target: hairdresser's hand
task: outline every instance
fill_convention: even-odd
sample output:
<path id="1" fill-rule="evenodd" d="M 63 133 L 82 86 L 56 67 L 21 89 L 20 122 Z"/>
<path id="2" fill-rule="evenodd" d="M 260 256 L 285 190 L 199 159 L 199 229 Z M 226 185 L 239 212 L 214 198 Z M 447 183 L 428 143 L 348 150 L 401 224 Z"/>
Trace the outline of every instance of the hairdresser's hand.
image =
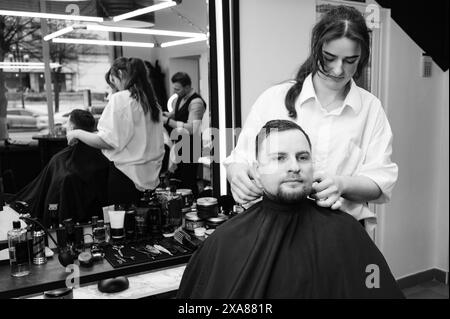
<path id="1" fill-rule="evenodd" d="M 338 209 L 342 206 L 341 198 L 343 191 L 343 183 L 340 176 L 333 176 L 319 171 L 314 174 L 314 181 L 312 185 L 313 191 L 311 197 L 315 199 L 317 204 L 322 207 L 329 207 L 334 210 Z"/>
<path id="2" fill-rule="evenodd" d="M 66 134 L 67 142 L 68 140 L 68 145 L 73 146 L 71 145 L 75 145 L 78 141 L 78 130 L 76 129 L 74 130 L 68 131 Z"/>
<path id="3" fill-rule="evenodd" d="M 257 179 L 256 175 L 253 168 L 246 164 L 240 163 L 232 163 L 227 168 L 227 178 L 230 183 L 232 194 L 235 201 L 240 204 L 245 204 L 261 197 L 263 193 L 261 184 Z"/>

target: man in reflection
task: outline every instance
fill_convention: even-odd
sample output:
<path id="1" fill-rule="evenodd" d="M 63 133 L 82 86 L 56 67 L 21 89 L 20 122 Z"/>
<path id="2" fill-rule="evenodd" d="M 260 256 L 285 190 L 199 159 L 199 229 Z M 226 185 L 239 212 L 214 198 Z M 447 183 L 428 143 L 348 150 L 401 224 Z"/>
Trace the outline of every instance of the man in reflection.
<path id="1" fill-rule="evenodd" d="M 175 145 L 177 158 L 176 161 L 177 167 L 173 176 L 181 181 L 181 187 L 192 189 L 194 196 L 198 195 L 197 179 L 197 175 L 199 167 L 198 160 L 200 156 L 201 146 L 201 122 L 206 108 L 206 104 L 202 97 L 191 87 L 192 83 L 188 74 L 183 72 L 177 72 L 172 76 L 171 80 L 174 92 L 178 97 L 173 101 L 172 112 L 163 112 L 163 122 L 170 136 L 176 143 L 182 142 L 182 145 Z"/>
<path id="2" fill-rule="evenodd" d="M 99 150 L 78 141 L 75 145 L 69 146 L 54 155 L 47 165 L 37 177 L 12 198 L 12 201 L 24 201 L 29 205 L 31 217 L 37 217 L 46 227 L 55 227 L 64 219 L 71 218 L 76 222 L 88 222 L 93 215 L 102 216 L 102 207 L 106 205 L 106 186 L 108 174 L 109 163 Z M 79 109 L 75 109 L 70 114 L 66 127 L 67 131 L 75 129 L 80 129 L 91 132 L 95 131 L 96 123 L 95 119 L 89 111 Z"/>
<path id="3" fill-rule="evenodd" d="M 308 136 L 296 123 L 284 120 L 276 120 L 267 122 L 256 138 L 256 152 L 255 175 L 264 190 L 263 200 L 220 226 L 215 231 L 192 256 L 184 273 L 178 293 L 178 298 L 404 298 L 383 256 L 358 221 L 344 212 L 318 206 L 309 196 L 312 190 L 313 170 L 311 144 Z"/>

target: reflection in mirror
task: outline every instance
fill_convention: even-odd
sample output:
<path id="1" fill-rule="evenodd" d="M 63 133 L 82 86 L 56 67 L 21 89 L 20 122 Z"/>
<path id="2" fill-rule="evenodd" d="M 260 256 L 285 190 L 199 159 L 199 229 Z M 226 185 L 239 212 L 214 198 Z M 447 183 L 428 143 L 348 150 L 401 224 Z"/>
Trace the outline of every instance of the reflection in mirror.
<path id="1" fill-rule="evenodd" d="M 176 122 L 188 122 L 198 117 L 197 126 L 191 124 L 191 130 L 198 133 L 202 150 L 210 147 L 211 141 L 199 133 L 210 125 L 209 66 L 209 43 L 205 40 L 170 46 L 162 44 L 187 38 L 164 35 L 148 35 L 82 29 L 71 32 L 63 37 L 96 41 L 117 40 L 157 44 L 155 48 L 107 46 L 103 45 L 67 43 L 50 42 L 50 62 L 55 64 L 52 70 L 52 83 L 55 127 L 58 135 L 47 138 L 48 129 L 47 106 L 43 68 L 22 69 L 12 68 L 3 69 L 4 84 L 7 89 L 9 137 L 13 141 L 34 144 L 25 157 L 28 164 L 24 163 L 24 158 L 6 162 L 2 169 L 10 172 L 10 182 L 6 182 L 5 192 L 7 201 L 28 199 L 31 203 L 30 210 L 39 204 L 39 214 L 46 225 L 54 227 L 64 219 L 71 218 L 82 223 L 88 223 L 93 215 L 103 218 L 103 211 L 98 209 L 101 197 L 94 208 L 83 211 L 74 211 L 73 207 L 81 207 L 76 203 L 87 202 L 77 189 L 81 187 L 77 181 L 66 182 L 67 174 L 55 171 L 67 169 L 67 163 L 81 165 L 81 176 L 88 176 L 86 170 L 93 169 L 104 172 L 106 163 L 98 159 L 99 151 L 86 157 L 84 149 L 81 156 L 66 151 L 67 143 L 65 135 L 70 120 L 69 113 L 76 108 L 89 111 L 97 124 L 112 92 L 105 80 L 105 74 L 116 57 L 138 57 L 146 62 L 157 99 L 163 111 L 183 111 L 185 118 L 176 118 L 173 113 L 166 126 L 166 144 L 169 149 L 177 141 L 176 137 L 170 142 L 170 124 L 176 127 Z M 182 1 L 174 7 L 154 12 L 150 30 L 165 30 L 208 34 L 208 6 L 206 0 Z M 200 152 L 196 159 L 199 165 L 186 167 L 180 174 L 178 162 L 166 155 L 166 165 L 161 172 L 177 181 L 178 188 L 190 188 L 198 197 L 211 194 L 210 188 L 212 184 L 211 159 Z M 39 29 L 39 20 L 21 18 L 27 25 L 28 34 L 17 33 L 15 42 L 10 49 L 13 58 L 26 56 L 30 62 L 42 62 L 42 35 Z M 192 89 L 183 94 L 173 95 L 176 84 L 170 80 L 179 72 L 189 74 Z M 68 26 L 68 20 L 48 20 L 51 33 Z M 19 119 L 13 118 L 13 110 L 28 109 L 31 115 L 26 123 L 24 114 Z M 196 117 L 188 113 L 191 103 L 201 105 L 204 109 L 196 112 Z M 51 219 L 56 202 L 58 206 L 59 221 Z M 194 185 L 185 183 L 184 175 L 188 172 Z M 66 195 L 48 197 L 47 192 L 62 192 Z M 13 23 L 17 18 L 1 16 L 6 22 Z M 8 61 L 9 54 L 1 55 L 2 61 Z M 201 97 L 189 100 L 194 92 Z M 9 27 L 18 29 L 15 23 Z M 33 200 L 31 196 L 41 196 Z M 51 185 L 54 178 L 58 181 Z M 64 161 L 60 153 L 65 154 Z"/>
<path id="2" fill-rule="evenodd" d="M 181 122 L 187 122 L 197 118 L 200 123 L 198 130 L 203 131 L 210 126 L 209 87 L 209 45 L 206 40 L 192 43 L 167 47 L 158 47 L 150 49 L 123 47 L 122 51 L 124 57 L 139 57 L 151 63 L 151 69 L 155 74 L 153 84 L 161 105 L 165 111 L 171 110 L 172 118 L 165 126 L 168 134 L 176 134 L 175 126 Z M 155 12 L 154 29 L 206 34 L 208 30 L 208 7 L 206 1 L 202 0 L 195 1 L 184 1 L 175 7 Z M 192 188 L 195 194 L 201 193 L 205 187 L 212 185 L 212 176 L 209 156 L 190 158 L 193 162 L 200 161 L 200 165 L 190 165 L 186 167 L 180 162 L 177 168 L 171 167 L 173 161 L 169 158 L 169 169 L 175 169 L 173 177 L 182 180 L 181 188 Z M 161 36 L 157 35 L 147 36 L 127 33 L 122 35 L 122 41 L 128 41 L 149 42 L 161 45 L 183 39 L 179 37 Z M 173 76 L 180 72 L 187 73 L 191 81 L 192 92 L 183 92 L 186 96 L 179 98 L 174 94 L 180 83 L 172 83 Z M 189 100 L 193 93 L 198 94 L 205 103 L 205 108 L 198 111 L 199 117 L 194 117 L 195 111 L 192 107 L 202 103 L 200 99 Z M 210 147 L 210 141 L 204 137 L 200 143 L 204 149 Z M 174 114 L 177 103 L 181 114 L 175 119 Z M 185 109 L 192 109 L 192 113 L 186 114 Z M 176 135 L 172 137 L 172 142 L 176 142 Z M 187 101 L 189 105 L 183 107 Z M 181 159 L 176 157 L 175 162 Z M 191 148 L 191 154 L 195 150 Z M 194 133 L 194 138 L 198 135 Z"/>

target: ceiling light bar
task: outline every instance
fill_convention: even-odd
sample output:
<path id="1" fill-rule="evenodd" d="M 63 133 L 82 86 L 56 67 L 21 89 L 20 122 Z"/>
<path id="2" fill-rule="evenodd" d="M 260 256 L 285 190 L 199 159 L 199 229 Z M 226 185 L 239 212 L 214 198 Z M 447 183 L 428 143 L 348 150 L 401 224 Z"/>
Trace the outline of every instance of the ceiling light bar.
<path id="1" fill-rule="evenodd" d="M 133 42 L 121 41 L 117 41 L 97 40 L 85 39 L 63 38 L 54 38 L 51 42 L 58 43 L 66 43 L 79 44 L 102 45 L 117 46 L 140 47 L 144 47 L 151 48 L 156 47 L 154 43 Z"/>
<path id="2" fill-rule="evenodd" d="M 203 41 L 207 40 L 207 36 L 205 34 L 204 36 L 193 38 L 186 39 L 161 43 L 161 48 L 168 47 L 185 44 Z"/>
<path id="3" fill-rule="evenodd" d="M 117 22 L 118 21 L 124 20 L 129 18 L 141 15 L 159 10 L 171 7 L 177 5 L 177 1 L 166 1 L 161 3 L 150 6 L 132 11 L 128 13 L 123 14 L 113 17 L 113 21 Z"/>
<path id="4" fill-rule="evenodd" d="M 58 37 L 65 34 L 70 32 L 74 30 L 74 27 L 72 26 L 70 26 L 57 31 L 48 35 L 44 36 L 43 40 L 48 41 L 56 37 Z"/>
<path id="5" fill-rule="evenodd" d="M 85 25 L 77 24 L 72 26 L 64 28 L 55 32 L 45 36 L 43 40 L 47 41 L 65 34 L 78 29 L 84 29 L 94 31 L 114 32 L 129 33 L 151 35 L 171 36 L 178 37 L 185 37 L 192 38 L 205 37 L 205 34 L 201 33 L 174 31 L 167 30 L 149 29 L 132 28 L 124 27 L 118 27 L 106 26 L 90 24 Z"/>
<path id="6" fill-rule="evenodd" d="M 177 31 L 161 30 L 155 29 L 144 29 L 124 27 L 117 27 L 97 25 L 85 25 L 86 29 L 89 30 L 112 32 L 133 33 L 137 34 L 160 35 L 164 36 L 187 37 L 195 37 L 204 36 L 204 33 L 185 32 Z M 79 27 L 85 27 L 80 25 Z"/>
<path id="7" fill-rule="evenodd" d="M 43 69 L 45 66 L 43 62 L 20 62 L 22 63 L 14 62 L 0 62 L 0 69 Z M 50 67 L 52 68 L 56 68 L 61 66 L 61 64 L 57 63 L 50 63 Z"/>
<path id="8" fill-rule="evenodd" d="M 20 11 L 0 10 L 0 15 L 5 15 L 22 17 L 43 18 L 49 19 L 66 20 L 80 21 L 95 22 L 103 22 L 104 20 L 103 18 L 99 17 L 84 16 L 72 15 L 55 14 L 49 13 L 34 12 Z"/>

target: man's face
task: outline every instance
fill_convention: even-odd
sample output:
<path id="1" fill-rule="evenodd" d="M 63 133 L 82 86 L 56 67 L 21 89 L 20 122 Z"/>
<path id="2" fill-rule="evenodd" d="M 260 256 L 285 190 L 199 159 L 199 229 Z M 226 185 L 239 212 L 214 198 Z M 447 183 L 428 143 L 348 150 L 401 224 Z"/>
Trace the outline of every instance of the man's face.
<path id="1" fill-rule="evenodd" d="M 191 87 L 189 85 L 187 86 L 182 86 L 181 83 L 177 82 L 173 83 L 173 89 L 174 93 L 178 95 L 178 96 L 182 98 L 189 92 Z"/>
<path id="2" fill-rule="evenodd" d="M 261 142 L 256 169 L 257 175 L 267 196 L 280 202 L 293 203 L 298 201 L 310 194 L 312 189 L 313 175 L 313 165 L 311 155 L 311 149 L 305 136 L 300 130 L 289 130 L 281 132 L 273 132 Z"/>

